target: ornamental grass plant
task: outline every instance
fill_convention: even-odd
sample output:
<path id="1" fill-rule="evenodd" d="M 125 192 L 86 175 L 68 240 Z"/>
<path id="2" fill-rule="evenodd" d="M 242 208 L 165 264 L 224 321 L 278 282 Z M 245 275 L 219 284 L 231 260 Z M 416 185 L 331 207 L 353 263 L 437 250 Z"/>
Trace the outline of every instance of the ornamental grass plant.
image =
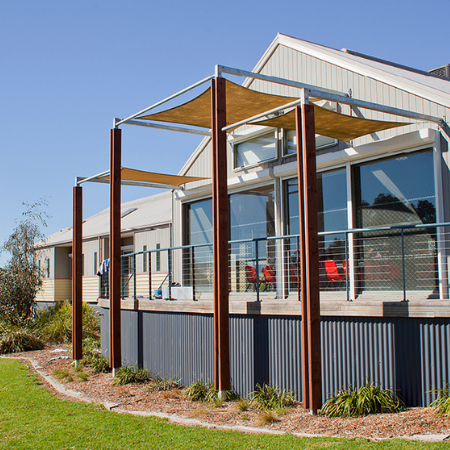
<path id="1" fill-rule="evenodd" d="M 282 410 L 293 405 L 295 400 L 292 392 L 275 387 L 272 385 L 264 384 L 261 386 L 257 383 L 255 391 L 252 392 L 251 397 L 252 405 L 255 405 L 257 409 L 264 410 Z"/>
<path id="2" fill-rule="evenodd" d="M 431 408 L 435 410 L 438 415 L 450 417 L 450 383 L 447 383 L 444 388 L 436 390 L 431 392 L 437 393 L 437 398 L 430 405 Z"/>
<path id="3" fill-rule="evenodd" d="M 370 414 L 385 413 L 397 413 L 404 409 L 404 404 L 394 392 L 390 389 L 383 389 L 380 384 L 371 383 L 367 380 L 359 389 L 350 388 L 339 391 L 336 395 L 329 398 L 324 404 L 319 413 L 328 417 L 341 417 L 346 418 L 350 417 L 365 416 Z"/>

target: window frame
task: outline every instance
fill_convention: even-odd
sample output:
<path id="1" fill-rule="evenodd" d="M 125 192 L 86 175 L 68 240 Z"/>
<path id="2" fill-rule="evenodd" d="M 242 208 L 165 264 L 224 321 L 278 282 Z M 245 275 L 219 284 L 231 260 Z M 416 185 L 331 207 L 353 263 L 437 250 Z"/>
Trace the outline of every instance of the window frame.
<path id="1" fill-rule="evenodd" d="M 279 159 L 280 137 L 280 129 L 276 128 L 260 130 L 258 132 L 249 134 L 235 139 L 232 143 L 233 167 L 234 171 L 239 171 L 260 166 L 261 164 L 270 162 L 275 161 Z M 273 133 L 275 137 L 275 156 L 265 159 L 261 159 L 254 163 L 246 165 L 238 165 L 238 147 L 243 144 L 252 140 L 260 138 L 266 135 L 272 134 Z"/>

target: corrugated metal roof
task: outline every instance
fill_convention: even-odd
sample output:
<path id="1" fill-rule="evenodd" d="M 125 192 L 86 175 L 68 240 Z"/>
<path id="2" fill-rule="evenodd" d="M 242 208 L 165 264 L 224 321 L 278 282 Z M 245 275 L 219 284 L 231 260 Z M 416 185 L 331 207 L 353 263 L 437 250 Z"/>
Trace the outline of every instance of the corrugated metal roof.
<path id="1" fill-rule="evenodd" d="M 121 208 L 122 212 L 132 209 L 135 209 L 123 217 L 121 221 L 121 227 L 122 233 L 167 224 L 172 222 L 172 195 L 171 191 L 166 191 L 162 193 L 127 202 L 122 204 Z M 92 216 L 84 220 L 83 225 L 83 239 L 87 239 L 99 236 L 109 235 L 109 207 Z M 40 243 L 41 246 L 46 247 L 71 243 L 72 239 L 72 226 L 53 234 Z"/>

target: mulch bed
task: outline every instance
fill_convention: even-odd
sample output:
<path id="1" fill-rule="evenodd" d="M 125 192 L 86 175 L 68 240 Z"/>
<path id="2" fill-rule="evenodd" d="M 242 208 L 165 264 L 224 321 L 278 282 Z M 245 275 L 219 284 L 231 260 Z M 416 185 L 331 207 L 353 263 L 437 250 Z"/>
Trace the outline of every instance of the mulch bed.
<path id="1" fill-rule="evenodd" d="M 293 433 L 350 438 L 357 437 L 372 439 L 382 439 L 398 437 L 419 437 L 423 435 L 441 435 L 436 438 L 441 441 L 450 434 L 450 419 L 438 416 L 428 408 L 410 408 L 398 414 L 380 414 L 348 419 L 320 417 L 309 414 L 298 403 L 285 414 L 281 415 L 274 414 L 276 420 L 272 423 L 267 423 L 261 413 L 254 409 L 240 412 L 236 402 L 225 402 L 223 406 L 217 407 L 204 403 L 189 402 L 179 388 L 161 392 L 149 391 L 147 383 L 134 385 L 112 386 L 112 377 L 111 373 L 93 374 L 87 368 L 83 369 L 88 375 L 88 380 L 82 381 L 73 367 L 70 353 L 64 344 L 44 350 L 20 353 L 9 355 L 21 359 L 25 362 L 34 361 L 28 366 L 34 371 L 33 364 L 40 374 L 54 377 L 54 371 L 69 371 L 74 381 L 67 381 L 67 377 L 59 380 L 53 379 L 66 389 L 79 392 L 94 403 L 107 404 L 114 410 L 156 412 L 171 414 L 184 418 L 196 418 L 204 424 L 215 425 L 260 427 L 261 431 L 279 431 Z M 42 378 L 44 386 L 60 398 L 74 400 L 71 396 L 64 393 Z"/>

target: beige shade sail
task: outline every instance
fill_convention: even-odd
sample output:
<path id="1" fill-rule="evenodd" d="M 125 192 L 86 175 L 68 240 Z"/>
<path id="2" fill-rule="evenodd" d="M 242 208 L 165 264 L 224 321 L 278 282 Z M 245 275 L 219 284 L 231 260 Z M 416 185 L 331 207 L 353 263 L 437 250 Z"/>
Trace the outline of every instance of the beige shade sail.
<path id="1" fill-rule="evenodd" d="M 321 135 L 344 141 L 349 141 L 368 134 L 397 127 L 410 125 L 410 123 L 401 122 L 381 121 L 349 116 L 342 114 L 314 105 L 315 125 L 315 133 Z M 274 118 L 251 123 L 255 124 L 288 129 L 292 130 L 296 130 L 295 117 L 295 111 L 293 110 L 285 114 Z"/>
<path id="2" fill-rule="evenodd" d="M 392 128 L 408 125 L 411 123 L 379 121 L 353 117 L 337 113 L 315 105 L 315 113 L 316 133 L 344 141 L 348 141 L 364 135 Z M 297 98 L 267 94 L 249 89 L 226 80 L 226 96 L 227 124 L 233 124 L 269 110 L 282 106 L 297 100 Z M 211 95 L 209 88 L 193 100 L 178 106 L 161 112 L 137 117 L 141 119 L 168 122 L 207 128 L 211 128 Z M 291 129 L 295 129 L 295 113 L 292 111 L 286 114 L 271 119 L 255 122 L 253 124 Z"/>
<path id="3" fill-rule="evenodd" d="M 126 168 L 121 168 L 121 179 L 125 181 L 129 181 L 144 182 L 152 183 L 175 186 L 180 186 L 187 183 L 202 180 L 208 179 L 209 178 L 199 177 L 183 176 L 164 174 L 143 171 L 134 169 Z M 108 175 L 99 178 L 102 179 L 109 180 L 110 176 Z"/>

